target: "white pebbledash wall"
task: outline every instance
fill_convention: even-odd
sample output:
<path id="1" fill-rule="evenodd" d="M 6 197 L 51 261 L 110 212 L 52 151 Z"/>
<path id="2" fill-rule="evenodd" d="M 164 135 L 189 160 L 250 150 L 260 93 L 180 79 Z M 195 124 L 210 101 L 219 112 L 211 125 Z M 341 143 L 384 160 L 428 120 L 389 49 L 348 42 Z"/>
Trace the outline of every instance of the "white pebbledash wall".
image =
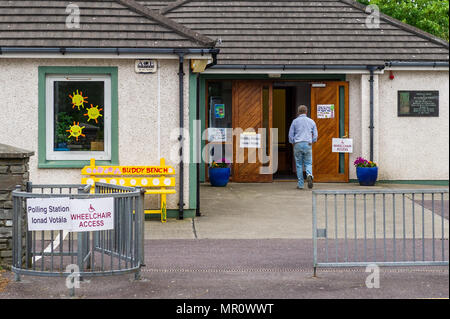
<path id="1" fill-rule="evenodd" d="M 113 59 L 109 60 L 89 59 L 0 59 L 0 99 L 1 103 L 0 122 L 0 142 L 36 152 L 30 159 L 30 180 L 36 183 L 80 183 L 80 169 L 38 169 L 37 153 L 38 149 L 38 66 L 118 66 L 119 104 L 119 165 L 158 164 L 158 74 L 137 74 L 134 70 L 134 59 Z M 440 71 L 394 70 L 395 80 L 389 80 L 389 73 L 386 69 L 383 73 L 374 75 L 374 160 L 379 166 L 379 180 L 449 180 L 449 75 L 448 70 Z M 178 152 L 179 143 L 176 139 L 179 133 L 178 68 L 178 60 L 160 60 L 160 154 L 179 172 L 179 166 L 171 161 L 171 157 Z M 354 151 L 350 156 L 349 165 L 350 179 L 357 179 L 353 161 L 359 156 L 369 158 L 370 144 L 369 116 L 370 112 L 369 95 L 369 74 L 347 74 L 349 84 L 350 136 L 354 141 Z M 397 117 L 397 90 L 440 90 L 439 117 Z M 186 130 L 189 124 L 188 89 L 189 91 L 188 62 L 185 63 L 184 120 Z M 188 209 L 189 187 L 188 165 L 185 169 L 184 201 Z M 168 197 L 168 209 L 178 209 L 178 194 Z M 185 156 L 189 148 L 189 141 L 187 137 L 185 145 Z"/>
<path id="2" fill-rule="evenodd" d="M 81 183 L 80 169 L 38 169 L 38 66 L 113 66 L 118 68 L 118 91 L 119 161 L 120 165 L 159 165 L 158 150 L 158 74 L 137 74 L 134 67 L 135 59 L 119 59 L 115 60 L 95 59 L 0 59 L 0 98 L 1 104 L 0 121 L 1 125 L 0 134 L 0 143 L 11 145 L 21 148 L 35 151 L 35 156 L 30 157 L 30 180 L 34 183 L 54 184 L 69 183 Z M 166 164 L 174 166 L 177 173 L 175 181 L 179 182 L 179 166 L 169 158 L 179 149 L 179 142 L 175 139 L 179 134 L 179 100 L 178 71 L 179 65 L 177 59 L 161 59 L 160 64 L 160 130 L 161 134 L 160 143 L 160 155 L 166 158 Z M 188 128 L 189 122 L 188 92 L 189 88 L 189 61 L 185 61 L 184 102 L 185 107 L 184 118 L 185 127 Z M 189 182 L 188 167 L 186 164 L 184 178 L 184 196 L 185 208 L 189 208 Z M 178 194 L 168 196 L 168 209 L 178 209 Z M 190 146 L 187 140 L 185 145 L 187 154 Z"/>
<path id="3" fill-rule="evenodd" d="M 449 180 L 449 76 L 448 69 L 443 71 L 423 70 L 397 70 L 393 69 L 394 79 L 389 79 L 389 71 L 385 70 L 383 74 L 375 74 L 374 79 L 374 160 L 379 166 L 379 180 Z M 370 90 L 369 75 L 347 75 L 350 91 L 350 136 L 354 141 L 354 151 L 350 156 L 350 179 L 356 179 L 356 171 L 352 162 L 359 156 L 369 159 L 370 151 L 370 132 L 369 128 L 370 110 L 369 98 Z M 439 117 L 397 117 L 397 94 L 398 90 L 439 90 Z"/>

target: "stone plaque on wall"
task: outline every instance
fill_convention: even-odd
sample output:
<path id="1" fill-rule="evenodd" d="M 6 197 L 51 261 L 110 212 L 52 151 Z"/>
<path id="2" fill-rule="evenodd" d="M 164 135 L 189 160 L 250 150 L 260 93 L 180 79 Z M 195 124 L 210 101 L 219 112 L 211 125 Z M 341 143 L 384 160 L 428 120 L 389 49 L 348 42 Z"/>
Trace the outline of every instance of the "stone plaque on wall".
<path id="1" fill-rule="evenodd" d="M 426 117 L 439 117 L 439 91 L 398 91 L 398 116 Z"/>

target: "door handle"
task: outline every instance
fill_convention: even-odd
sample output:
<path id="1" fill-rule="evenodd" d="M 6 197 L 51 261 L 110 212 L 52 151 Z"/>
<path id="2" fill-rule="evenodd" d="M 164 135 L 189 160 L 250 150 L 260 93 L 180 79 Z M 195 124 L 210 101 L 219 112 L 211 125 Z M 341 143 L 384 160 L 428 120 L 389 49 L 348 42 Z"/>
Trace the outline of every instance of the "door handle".
<path id="1" fill-rule="evenodd" d="M 343 138 L 348 138 L 349 136 L 348 137 L 348 132 L 346 132 L 344 136 L 340 137 Z"/>

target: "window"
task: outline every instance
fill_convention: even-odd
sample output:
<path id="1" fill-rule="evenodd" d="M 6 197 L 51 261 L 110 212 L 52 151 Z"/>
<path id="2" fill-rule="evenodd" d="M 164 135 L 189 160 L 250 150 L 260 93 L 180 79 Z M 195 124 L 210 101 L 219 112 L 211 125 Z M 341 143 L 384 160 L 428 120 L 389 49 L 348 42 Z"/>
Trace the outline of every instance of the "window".
<path id="1" fill-rule="evenodd" d="M 39 167 L 81 167 L 87 164 L 91 158 L 113 164 L 117 162 L 117 70 L 113 68 L 104 68 L 40 67 L 40 95 L 44 94 L 45 98 L 40 97 Z"/>

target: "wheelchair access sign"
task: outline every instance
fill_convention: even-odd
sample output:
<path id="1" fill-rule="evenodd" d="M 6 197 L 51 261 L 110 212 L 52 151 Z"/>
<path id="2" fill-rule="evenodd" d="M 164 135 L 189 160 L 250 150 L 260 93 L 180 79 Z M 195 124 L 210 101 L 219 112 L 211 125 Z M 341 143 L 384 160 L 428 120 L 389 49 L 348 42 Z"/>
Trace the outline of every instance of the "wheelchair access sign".
<path id="1" fill-rule="evenodd" d="M 332 141 L 332 152 L 345 153 L 353 153 L 353 139 L 343 138 L 333 138 Z"/>

